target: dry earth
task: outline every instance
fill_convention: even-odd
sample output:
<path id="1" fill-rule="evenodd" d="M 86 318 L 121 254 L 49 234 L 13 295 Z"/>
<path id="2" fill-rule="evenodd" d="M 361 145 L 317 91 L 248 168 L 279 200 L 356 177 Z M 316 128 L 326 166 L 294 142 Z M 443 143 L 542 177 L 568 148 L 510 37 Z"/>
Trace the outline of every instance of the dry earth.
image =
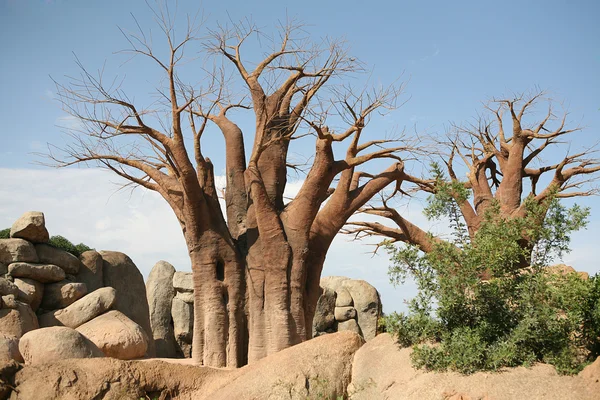
<path id="1" fill-rule="evenodd" d="M 399 349 L 388 334 L 383 334 L 363 345 L 362 339 L 353 333 L 342 332 L 320 337 L 273 355 L 251 365 L 235 370 L 191 366 L 189 360 L 164 360 L 122 361 L 110 358 L 66 360 L 49 364 L 26 366 L 14 374 L 15 364 L 6 364 L 0 371 L 0 379 L 14 390 L 4 393 L 11 399 L 136 399 L 325 399 L 338 399 L 345 395 L 352 400 L 371 399 L 507 400 L 512 399 L 600 399 L 600 359 L 576 377 L 559 376 L 550 365 L 538 365 L 531 369 L 517 368 L 495 373 L 479 373 L 468 376 L 451 373 L 431 373 L 413 369 L 410 364 L 410 349 Z"/>

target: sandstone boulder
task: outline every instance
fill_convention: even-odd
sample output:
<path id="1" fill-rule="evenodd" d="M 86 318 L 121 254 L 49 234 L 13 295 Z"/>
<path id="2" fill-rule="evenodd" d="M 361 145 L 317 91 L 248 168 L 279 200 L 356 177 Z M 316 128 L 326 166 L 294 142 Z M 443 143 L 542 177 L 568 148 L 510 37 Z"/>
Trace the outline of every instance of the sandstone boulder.
<path id="1" fill-rule="evenodd" d="M 29 278 L 44 283 L 49 283 L 61 281 L 66 277 L 65 271 L 56 265 L 48 264 L 40 264 L 21 262 L 14 262 L 9 265 L 9 274 L 14 277 Z"/>
<path id="2" fill-rule="evenodd" d="M 194 293 L 192 292 L 176 292 L 175 298 L 176 298 L 187 303 L 192 304 L 194 303 Z"/>
<path id="3" fill-rule="evenodd" d="M 35 263 L 38 262 L 38 257 L 34 245 L 26 240 L 20 239 L 0 239 L 0 263 L 8 264 L 19 261 L 22 262 L 31 262 Z"/>
<path id="4" fill-rule="evenodd" d="M 87 288 L 88 292 L 92 292 L 102 287 L 103 287 L 103 277 L 102 273 L 103 265 L 103 261 L 101 255 L 97 252 L 93 250 L 83 252 L 79 258 L 80 264 L 79 271 L 76 276 L 76 281 L 79 282 L 85 283 Z"/>
<path id="5" fill-rule="evenodd" d="M 126 360 L 134 359 L 143 357 L 146 353 L 149 341 L 147 335 L 141 327 L 121 312 L 112 310 L 78 327 L 76 330 L 92 341 L 106 356 Z"/>
<path id="6" fill-rule="evenodd" d="M 52 264 L 60 267 L 68 274 L 77 274 L 80 268 L 80 262 L 78 258 L 69 252 L 54 247 L 47 244 L 37 244 L 35 247 L 40 263 Z"/>
<path id="7" fill-rule="evenodd" d="M 174 330 L 171 315 L 172 301 L 175 295 L 175 290 L 172 284 L 175 272 L 175 268 L 170 264 L 164 261 L 159 261 L 154 266 L 149 275 L 146 287 L 153 338 L 155 345 L 157 357 L 174 358 L 176 354 Z"/>
<path id="8" fill-rule="evenodd" d="M 19 290 L 19 288 L 12 282 L 5 278 L 0 277 L 0 296 L 3 296 L 11 294 L 12 295 L 17 295 Z"/>
<path id="9" fill-rule="evenodd" d="M 39 307 L 41 303 L 44 292 L 44 284 L 35 280 L 31 279 L 23 278 L 15 278 L 14 281 L 15 286 L 18 288 L 17 298 L 22 301 L 30 305 L 33 311 L 36 311 Z"/>
<path id="10" fill-rule="evenodd" d="M 350 306 L 346 306 L 348 307 L 335 307 L 334 315 L 336 321 L 341 322 L 356 318 L 357 313 L 355 309 Z"/>
<path id="11" fill-rule="evenodd" d="M 29 331 L 39 328 L 38 319 L 28 304 L 18 301 L 14 301 L 14 308 L 6 308 L 0 309 L 0 333 L 1 333 L 19 338 Z M 6 299 L 4 297 L 2 302 L 6 303 Z"/>
<path id="12" fill-rule="evenodd" d="M 49 327 L 35 330 L 27 333 L 20 340 L 19 345 L 19 349 L 24 359 L 26 364 L 42 364 L 64 359 L 104 357 L 103 353 L 99 350 L 97 346 L 80 333 L 71 328 L 65 327 Z"/>
<path id="13" fill-rule="evenodd" d="M 41 212 L 31 211 L 33 212 L 27 212 L 21 216 L 18 220 L 14 222 L 9 233 L 11 238 L 19 238 L 36 243 L 46 243 L 49 239 L 49 235 L 45 225 L 45 221 L 44 214 Z"/>
<path id="14" fill-rule="evenodd" d="M 42 327 L 57 326 L 63 325 L 71 328 L 75 328 L 93 319 L 111 309 L 116 300 L 116 290 L 110 287 L 106 287 L 97 290 L 85 296 L 63 309 L 41 315 L 39 318 L 39 322 Z"/>
<path id="15" fill-rule="evenodd" d="M 82 297 L 87 293 L 87 286 L 83 283 L 64 281 L 45 285 L 44 295 L 42 301 L 42 308 L 46 310 L 53 310 L 65 308 Z"/>
<path id="16" fill-rule="evenodd" d="M 171 313 L 174 326 L 174 333 L 176 344 L 176 349 L 179 355 L 187 358 L 191 357 L 194 319 L 193 312 L 193 304 L 185 302 L 175 297 L 172 301 L 172 308 Z"/>
<path id="17" fill-rule="evenodd" d="M 335 291 L 328 288 L 325 288 L 317 303 L 315 313 L 313 320 L 313 332 L 323 332 L 332 327 L 333 327 L 335 321 L 334 314 L 336 298 L 336 295 Z"/>
<path id="18" fill-rule="evenodd" d="M 23 358 L 19 350 L 19 340 L 17 337 L 1 333 L 0 332 L 0 365 L 12 360 L 19 362 L 23 362 Z"/>
<path id="19" fill-rule="evenodd" d="M 116 291 L 116 301 L 112 309 L 120 311 L 140 326 L 146 332 L 148 337 L 152 337 L 152 331 L 150 321 L 145 283 L 142 275 L 131 259 L 123 253 L 110 251 L 102 251 L 100 253 L 103 259 L 103 278 L 104 286 L 113 287 Z M 148 342 L 148 356 L 153 357 L 155 353 L 154 341 Z"/>
<path id="20" fill-rule="evenodd" d="M 173 282 L 173 286 L 177 291 L 188 292 L 193 292 L 194 290 L 192 272 L 184 272 L 178 271 L 174 273 Z"/>

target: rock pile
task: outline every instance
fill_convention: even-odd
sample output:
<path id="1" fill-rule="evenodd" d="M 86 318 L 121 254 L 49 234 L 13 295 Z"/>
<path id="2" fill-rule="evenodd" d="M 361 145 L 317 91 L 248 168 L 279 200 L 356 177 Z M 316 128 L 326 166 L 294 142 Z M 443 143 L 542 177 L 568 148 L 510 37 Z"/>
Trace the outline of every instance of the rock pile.
<path id="1" fill-rule="evenodd" d="M 126 360 L 138 358 L 148 355 L 153 356 L 154 342 L 147 340 L 151 333 L 147 302 L 138 300 L 147 298 L 142 275 L 130 259 L 123 253 L 87 251 L 79 257 L 48 244 L 49 237 L 43 212 L 27 212 L 12 225 L 9 239 L 0 239 L 0 360 L 13 360 L 29 364 L 46 362 L 66 358 L 84 358 L 108 356 Z"/>
<path id="2" fill-rule="evenodd" d="M 338 276 L 322 277 L 320 284 L 323 289 L 323 293 L 319 299 L 313 323 L 313 336 L 316 337 L 324 334 L 342 331 L 350 331 L 359 334 L 367 341 L 373 339 L 377 333 L 377 324 L 381 314 L 382 308 L 379 294 L 376 289 L 364 280 L 355 280 Z"/>

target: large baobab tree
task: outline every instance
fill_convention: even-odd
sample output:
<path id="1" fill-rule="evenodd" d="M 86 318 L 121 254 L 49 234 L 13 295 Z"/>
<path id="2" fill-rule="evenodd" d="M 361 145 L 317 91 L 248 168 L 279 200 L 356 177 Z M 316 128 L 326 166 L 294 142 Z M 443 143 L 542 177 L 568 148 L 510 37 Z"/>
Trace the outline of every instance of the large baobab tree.
<path id="1" fill-rule="evenodd" d="M 362 138 L 373 112 L 393 108 L 402 87 L 355 92 L 341 85 L 341 78 L 360 66 L 348 56 L 342 43 L 326 41 L 315 44 L 300 37 L 306 34 L 292 24 L 283 26 L 273 40 L 246 23 L 210 31 L 209 38 L 198 42 L 196 29 L 189 26 L 184 36 L 177 40 L 172 17 L 159 7 L 155 12 L 168 46 L 165 54 L 151 46 L 151 38 L 142 31 L 126 36 L 131 47 L 127 52 L 148 59 L 163 75 L 164 88 L 159 88 L 160 100 L 151 106 L 141 107 L 118 86 L 107 84 L 104 77 L 91 74 L 81 65 L 81 76 L 57 87 L 64 109 L 81 123 L 71 134 L 71 145 L 61 149 L 51 148 L 50 157 L 60 166 L 91 163 L 107 168 L 131 183 L 159 193 L 168 202 L 181 226 L 191 260 L 195 292 L 193 358 L 208 367 L 239 366 L 311 338 L 314 309 L 320 293 L 319 281 L 329 244 L 350 216 L 390 183 L 419 182 L 404 171 L 404 162 L 397 154 L 409 145 L 405 141 Z M 290 161 L 289 151 L 292 140 L 303 137 L 313 138 L 311 166 L 295 199 L 286 203 L 284 193 Z M 203 150 L 205 136 L 219 130 L 224 140 L 226 186 L 224 190 L 225 212 L 221 211 L 213 164 Z M 195 43 L 201 43 L 208 60 L 191 71 L 185 57 Z M 359 167 L 374 159 L 389 159 L 391 166 L 379 173 L 359 172 Z M 260 36 L 262 45 L 271 44 L 267 54 L 245 53 L 255 35 Z M 249 128 L 236 123 L 234 116 L 253 115 L 255 125 Z M 334 157 L 335 144 L 344 143 L 345 153 L 341 158 Z M 188 74 L 197 85 L 184 84 L 183 65 Z M 334 130 L 325 125 L 333 120 L 340 126 Z M 248 131 L 254 142 L 247 146 Z"/>
<path id="2" fill-rule="evenodd" d="M 474 123 L 453 127 L 445 140 L 435 139 L 437 150 L 431 152 L 432 158 L 444 168 L 437 170 L 437 176 L 419 182 L 418 190 L 431 194 L 443 194 L 447 201 L 454 201 L 471 240 L 478 230 L 487 210 L 498 207 L 499 213 L 504 220 L 524 217 L 529 204 L 541 205 L 544 214 L 553 198 L 567 198 L 592 195 L 598 192 L 589 183 L 597 178 L 597 173 L 600 169 L 600 160 L 593 158 L 594 146 L 584 146 L 584 150 L 572 152 L 571 148 L 574 135 L 582 133 L 580 127 L 568 128 L 567 123 L 568 112 L 557 115 L 553 102 L 541 90 L 530 94 L 507 99 L 494 99 L 485 106 L 485 113 L 479 116 Z M 385 218 L 393 222 L 393 227 L 377 222 L 350 222 L 344 232 L 359 237 L 372 236 L 385 237 L 388 241 L 416 245 L 425 253 L 433 250 L 435 242 L 443 239 L 430 235 L 427 231 L 406 219 L 393 207 L 389 206 L 389 199 L 384 199 L 383 205 L 364 207 L 363 213 Z M 524 231 L 520 245 L 529 250 L 532 244 Z M 466 171 L 466 179 L 461 177 L 458 171 Z M 547 106 L 544 112 L 539 112 L 542 104 Z M 548 162 L 546 157 L 555 158 L 554 162 Z M 526 265 L 529 260 L 524 259 L 522 264 Z"/>

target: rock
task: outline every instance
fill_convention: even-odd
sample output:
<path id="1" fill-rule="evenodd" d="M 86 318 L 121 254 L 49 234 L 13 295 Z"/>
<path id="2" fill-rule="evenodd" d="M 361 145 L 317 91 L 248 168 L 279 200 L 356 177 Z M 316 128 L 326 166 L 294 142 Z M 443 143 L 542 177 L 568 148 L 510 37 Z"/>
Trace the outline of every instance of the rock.
<path id="1" fill-rule="evenodd" d="M 120 311 L 133 321 L 140 325 L 148 337 L 152 337 L 152 331 L 150 321 L 146 290 L 144 280 L 142 275 L 131 259 L 126 255 L 122 253 L 109 251 L 100 252 L 103 259 L 103 278 L 104 286 L 108 286 L 113 287 L 116 291 L 116 301 L 112 309 Z M 155 354 L 154 341 L 148 342 L 148 356 L 153 357 Z"/>
<path id="2" fill-rule="evenodd" d="M 600 383 L 600 357 L 597 357 L 595 361 L 591 364 L 585 367 L 579 374 L 580 377 L 591 380 L 595 383 Z"/>
<path id="3" fill-rule="evenodd" d="M 39 307 L 41 303 L 45 285 L 35 280 L 26 278 L 14 278 L 14 284 L 18 289 L 17 298 L 22 301 L 30 305 L 33 311 L 36 311 Z"/>
<path id="4" fill-rule="evenodd" d="M 337 322 L 343 322 L 351 319 L 355 319 L 357 314 L 355 309 L 352 307 L 335 307 L 334 315 Z"/>
<path id="5" fill-rule="evenodd" d="M 53 310 L 65 308 L 84 296 L 87 292 L 87 288 L 84 283 L 70 282 L 65 280 L 60 282 L 45 285 L 44 295 L 42 301 L 42 308 L 48 310 Z"/>
<path id="6" fill-rule="evenodd" d="M 3 364 L 11 360 L 14 360 L 18 362 L 23 362 L 23 358 L 19 350 L 19 340 L 17 337 L 1 333 L 0 332 L 0 364 Z"/>
<path id="7" fill-rule="evenodd" d="M 33 279 L 43 283 L 48 283 L 57 282 L 65 279 L 65 271 L 56 265 L 48 264 L 38 264 L 22 262 L 15 262 L 9 265 L 9 274 L 14 277 L 27 278 Z"/>
<path id="8" fill-rule="evenodd" d="M 234 399 L 239 400 L 262 399 L 332 399 L 343 398 L 352 373 L 352 363 L 355 352 L 362 346 L 363 340 L 357 335 L 347 332 L 341 332 L 335 334 L 327 335 L 307 341 L 269 356 L 256 362 L 238 369 L 229 378 L 228 382 L 220 388 L 206 397 L 212 399 Z M 190 398 L 203 398 L 203 393 L 199 390 Z"/>
<path id="9" fill-rule="evenodd" d="M 176 292 L 175 298 L 176 298 L 187 303 L 192 304 L 194 303 L 194 293 L 192 292 Z"/>
<path id="10" fill-rule="evenodd" d="M 171 313 L 174 326 L 174 334 L 178 352 L 184 357 L 187 358 L 191 357 L 194 319 L 193 310 L 193 304 L 187 303 L 175 297 L 172 301 L 172 308 Z"/>
<path id="11" fill-rule="evenodd" d="M 38 257 L 34 245 L 26 240 L 20 239 L 0 239 L 0 263 L 8 264 L 19 261 L 22 262 L 31 262 L 35 263 L 38 262 Z"/>
<path id="12" fill-rule="evenodd" d="M 21 338 L 26 333 L 39 327 L 38 321 L 36 316 L 29 305 L 19 301 L 15 301 L 15 308 L 8 308 L 0 309 L 0 333 Z M 3 298 L 3 302 L 6 302 L 5 298 Z"/>
<path id="13" fill-rule="evenodd" d="M 334 313 L 336 298 L 336 292 L 326 287 L 317 302 L 315 313 L 313 320 L 313 331 L 316 332 L 324 331 L 331 327 L 335 323 Z"/>
<path id="14" fill-rule="evenodd" d="M 12 294 L 10 294 L 1 297 L 2 301 L 2 308 L 13 309 L 17 309 L 18 307 L 17 303 L 16 296 Z"/>
<path id="15" fill-rule="evenodd" d="M 7 274 L 8 272 L 8 266 L 5 264 L 0 262 L 0 277 Z"/>
<path id="16" fill-rule="evenodd" d="M 103 274 L 102 276 L 103 263 L 101 255 L 97 252 L 93 250 L 83 252 L 79 258 L 80 262 L 79 271 L 76 276 L 76 281 L 79 282 L 85 283 L 87 288 L 88 292 L 92 292 L 102 287 L 103 287 Z"/>
<path id="17" fill-rule="evenodd" d="M 59 360 L 68 359 L 104 357 L 103 353 L 99 350 L 97 346 L 79 332 L 71 328 L 65 327 L 49 327 L 35 330 L 27 333 L 20 339 L 19 346 L 20 353 L 22 354 L 26 364 L 39 364 L 48 363 Z"/>
<path id="18" fill-rule="evenodd" d="M 336 289 L 337 296 L 336 301 L 336 307 L 344 307 L 353 306 L 353 300 L 348 290 L 341 286 Z"/>
<path id="19" fill-rule="evenodd" d="M 60 267 L 68 274 L 77 274 L 80 268 L 80 262 L 78 258 L 69 252 L 54 247 L 47 244 L 37 244 L 35 247 L 40 263 L 52 264 Z"/>
<path id="20" fill-rule="evenodd" d="M 589 280 L 589 274 L 586 272 L 581 272 L 577 271 L 571 266 L 563 264 L 559 264 L 551 266 L 546 268 L 546 273 L 554 274 L 562 276 L 566 276 L 570 274 L 577 274 L 581 279 L 585 280 Z"/>
<path id="21" fill-rule="evenodd" d="M 18 294 L 19 288 L 12 282 L 5 278 L 0 277 L 0 296 L 4 296 L 9 294 L 16 295 Z"/>
<path id="22" fill-rule="evenodd" d="M 598 399 L 599 385 L 579 376 L 560 376 L 553 367 L 546 364 L 537 364 L 531 367 L 508 368 L 494 373 L 480 372 L 469 375 L 463 375 L 452 372 L 430 372 L 414 369 L 411 360 L 412 348 L 400 348 L 391 335 L 384 332 L 368 342 L 355 353 L 352 369 L 352 381 L 348 388 L 348 395 L 352 400 L 395 399 L 411 400 L 434 399 L 466 398 L 486 400 L 498 399 L 507 400 L 559 400 L 568 399 L 587 400 Z"/>
<path id="23" fill-rule="evenodd" d="M 175 290 L 172 284 L 175 272 L 175 268 L 170 264 L 164 261 L 158 261 L 150 272 L 146 286 L 149 307 L 150 319 L 157 357 L 170 358 L 176 357 L 176 349 L 174 331 L 171 314 L 172 302 L 175 295 Z"/>
<path id="24" fill-rule="evenodd" d="M 358 334 L 362 336 L 362 333 L 360 328 L 358 324 L 355 319 L 350 319 L 345 321 L 337 323 L 337 330 L 338 332 L 347 331 L 352 332 Z"/>
<path id="25" fill-rule="evenodd" d="M 71 328 L 75 328 L 93 319 L 111 309 L 116 300 L 116 292 L 114 288 L 106 287 L 97 290 L 85 296 L 63 309 L 41 315 L 39 319 L 40 326 L 44 327 L 55 326 L 66 326 Z"/>
<path id="26" fill-rule="evenodd" d="M 178 291 L 189 292 L 193 292 L 194 290 L 192 274 L 191 272 L 184 272 L 178 271 L 174 273 L 173 282 L 173 287 Z"/>
<path id="27" fill-rule="evenodd" d="M 92 341 L 106 356 L 126 360 L 136 359 L 142 357 L 146 354 L 148 345 L 148 337 L 141 327 L 121 312 L 113 310 L 106 313 L 78 327 L 76 330 Z"/>
<path id="28" fill-rule="evenodd" d="M 45 225 L 45 218 L 43 212 L 31 211 L 23 214 L 18 220 L 14 222 L 9 233 L 11 238 L 19 238 L 36 243 L 46 243 L 49 239 L 49 235 Z"/>

